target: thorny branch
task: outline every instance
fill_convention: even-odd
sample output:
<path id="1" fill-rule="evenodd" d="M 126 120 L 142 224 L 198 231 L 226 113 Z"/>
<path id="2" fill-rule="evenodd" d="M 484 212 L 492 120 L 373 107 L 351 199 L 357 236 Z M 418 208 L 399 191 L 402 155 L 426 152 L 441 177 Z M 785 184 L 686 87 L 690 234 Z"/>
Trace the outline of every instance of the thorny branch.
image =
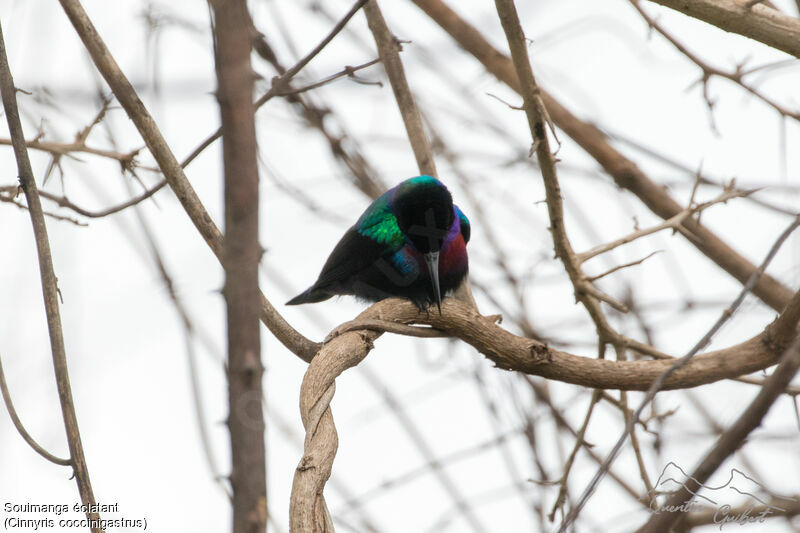
<path id="1" fill-rule="evenodd" d="M 159 166 L 165 178 L 181 203 L 187 214 L 218 259 L 222 260 L 223 244 L 222 235 L 201 202 L 167 143 L 150 115 L 100 37 L 78 0 L 60 0 L 62 6 L 90 54 L 96 66 L 133 122 Z M 318 349 L 318 345 L 307 339 L 293 328 L 261 293 L 261 319 L 275 336 L 294 353 L 303 360 L 310 361 Z"/>
<path id="2" fill-rule="evenodd" d="M 713 77 L 726 79 L 738 85 L 772 108 L 782 116 L 789 117 L 800 121 L 800 112 L 790 110 L 765 95 L 744 79 L 747 74 L 754 72 L 745 70 L 740 64 L 733 72 L 723 70 L 713 66 L 701 58 L 667 31 L 641 7 L 639 0 L 630 0 L 631 3 L 648 25 L 660 34 L 668 41 L 681 53 L 700 68 L 704 73 L 698 82 L 703 84 L 703 95 L 710 112 L 713 112 L 714 104 L 708 92 L 708 82 Z"/>
<path id="3" fill-rule="evenodd" d="M 0 91 L 19 172 L 20 185 L 25 193 L 36 243 L 39 266 L 55 375 L 70 454 L 70 461 L 82 502 L 87 508 L 86 514 L 92 533 L 100 533 L 104 530 L 100 525 L 99 515 L 89 509 L 96 504 L 85 458 L 72 396 L 66 357 L 66 352 L 59 308 L 57 279 L 54 270 L 48 235 L 37 187 L 28 155 L 16 100 L 16 90 L 7 57 L 6 48 L 0 27 Z"/>
<path id="4" fill-rule="evenodd" d="M 739 448 L 750 433 L 757 428 L 773 404 L 800 368 L 800 342 L 795 341 L 783 355 L 778 366 L 755 398 L 729 429 L 724 432 L 682 486 L 669 497 L 664 505 L 665 508 L 680 506 L 684 502 L 689 501 L 700 488 L 729 456 Z M 670 530 L 674 524 L 682 518 L 682 513 L 654 513 L 645 525 L 637 533 L 657 533 Z"/>
<path id="5" fill-rule="evenodd" d="M 592 124 L 577 117 L 548 92 L 541 90 L 539 94 L 553 122 L 597 161 L 619 186 L 632 192 L 652 211 L 663 219 L 669 219 L 685 209 L 677 202 L 659 185 L 651 180 L 636 164 L 610 145 L 605 135 Z M 441 0 L 413 0 L 423 11 L 481 63 L 491 74 L 517 92 L 522 91 L 511 59 L 492 46 L 478 30 L 463 19 Z M 745 284 L 757 267 L 728 245 L 708 229 L 688 218 L 685 224 L 693 238 L 689 241 L 708 257 L 741 283 Z M 766 274 L 760 277 L 753 293 L 774 309 L 780 311 L 791 298 L 792 292 L 771 276 Z"/>
<path id="6" fill-rule="evenodd" d="M 291 68 L 272 80 L 272 87 L 254 102 L 258 109 L 276 96 L 283 96 L 296 99 L 299 94 L 326 85 L 346 76 L 360 83 L 374 84 L 357 78 L 354 73 L 376 64 L 379 60 L 373 60 L 357 66 L 347 66 L 341 71 L 316 82 L 300 88 L 291 88 L 291 81 L 335 36 L 367 0 L 358 0 L 351 9 L 316 47 Z M 41 135 L 28 142 L 28 147 L 51 153 L 56 161 L 63 156 L 75 158 L 74 153 L 85 153 L 117 160 L 120 164 L 123 171 L 133 172 L 138 165 L 135 159 L 141 149 L 137 149 L 125 153 L 112 150 L 106 150 L 87 146 L 86 141 L 93 126 L 103 119 L 107 106 L 104 106 L 93 122 L 78 133 L 73 143 L 61 143 L 41 140 Z M 60 196 L 41 190 L 42 196 L 54 202 L 61 207 L 73 210 L 77 213 L 90 218 L 101 218 L 122 211 L 151 197 L 167 185 L 168 180 L 164 179 L 137 196 L 118 205 L 103 209 L 92 211 L 75 204 L 65 196 Z M 221 127 L 202 141 L 180 164 L 184 169 L 209 146 L 221 137 Z M 261 34 L 255 41 L 257 50 L 263 52 L 266 45 Z M 71 219 L 54 214 L 52 217 L 80 224 Z M 9 144 L 9 139 L 0 139 L 0 144 Z"/>
<path id="7" fill-rule="evenodd" d="M 719 318 L 709 330 L 693 347 L 686 355 L 676 360 L 659 376 L 653 381 L 640 405 L 626 421 L 625 429 L 601 467 L 587 486 L 580 498 L 559 527 L 559 532 L 564 532 L 575 520 L 603 477 L 617 457 L 628 436 L 634 431 L 636 423 L 644 409 L 654 398 L 659 391 L 664 389 L 664 384 L 676 373 L 689 366 L 699 351 L 705 348 L 724 323 L 729 320 L 751 290 L 791 233 L 800 226 L 800 216 L 798 216 L 776 240 L 759 267 L 752 275 L 730 306 L 724 310 Z M 786 334 L 796 335 L 798 320 L 800 320 L 800 290 L 793 297 L 776 322 L 777 328 L 782 330 L 786 328 L 780 335 L 785 338 Z M 785 347 L 785 343 L 780 344 Z"/>

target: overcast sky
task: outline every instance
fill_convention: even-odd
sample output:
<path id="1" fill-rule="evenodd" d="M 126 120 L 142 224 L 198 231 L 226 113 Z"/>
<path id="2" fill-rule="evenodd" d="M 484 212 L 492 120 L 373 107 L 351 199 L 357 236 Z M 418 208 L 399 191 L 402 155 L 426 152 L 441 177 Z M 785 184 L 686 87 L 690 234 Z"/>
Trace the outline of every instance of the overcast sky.
<path id="1" fill-rule="evenodd" d="M 225 318 L 222 269 L 167 188 L 138 208 L 96 220 L 61 211 L 89 226 L 48 219 L 73 393 L 97 501 L 119 504 L 119 511 L 103 518 L 147 519 L 149 531 L 223 531 L 230 527 L 230 504 L 211 472 L 198 421 L 208 428 L 212 468 L 224 475 L 229 469 L 226 384 L 224 378 Z M 464 343 L 385 335 L 361 367 L 340 377 L 332 406 L 341 442 L 325 497 L 341 531 L 365 531 L 365 515 L 383 532 L 472 531 L 442 484 L 443 475 L 471 505 L 485 532 L 535 531 L 530 502 L 541 493 L 528 479 L 540 479 L 521 429 L 524 412 L 542 415 L 519 378 L 497 369 Z M 615 145 L 684 204 L 690 199 L 694 171 L 745 187 L 767 187 L 757 198 L 796 212 L 800 179 L 800 128 L 732 84 L 716 79 L 708 86 L 715 105 L 711 116 L 697 80 L 701 72 L 647 27 L 627 1 L 564 0 L 518 3 L 537 79 L 564 104 L 616 137 Z M 404 42 L 402 57 L 422 111 L 456 154 L 470 181 L 469 192 L 443 156 L 436 160 L 440 176 L 474 225 L 469 250 L 478 303 L 485 314 L 500 313 L 494 300 L 519 314 L 520 304 L 495 263 L 489 230 L 524 283 L 524 310 L 537 328 L 581 355 L 596 357 L 595 331 L 553 255 L 540 175 L 525 159 L 530 143 L 525 116 L 502 102 L 519 105 L 519 97 L 497 81 L 410 2 L 381 2 L 389 27 Z M 333 245 L 369 203 L 317 133 L 307 128 L 290 105 L 275 99 L 258 112 L 261 188 L 262 291 L 296 328 L 315 340 L 365 307 L 349 297 L 291 309 L 282 303 L 313 282 Z M 133 82 L 180 160 L 219 124 L 207 5 L 200 1 L 85 1 L 85 7 L 123 70 Z M 29 0 L 0 3 L 0 18 L 16 85 L 32 94 L 17 93 L 27 136 L 67 142 L 99 112 L 98 93 L 109 94 L 57 2 Z M 27 212 L 0 202 L 0 302 L 0 353 L 14 401 L 27 430 L 49 451 L 68 455 L 53 373 L 31 227 Z M 687 352 L 741 287 L 679 236 L 661 232 L 587 265 L 591 274 L 663 250 L 643 265 L 604 280 L 603 289 L 622 298 L 629 287 L 646 307 L 659 349 L 677 355 Z M 358 143 L 386 188 L 418 173 L 387 81 L 379 64 L 358 73 L 364 84 L 342 79 L 310 96 L 333 111 L 330 129 Z M 634 197 L 620 190 L 576 144 L 560 132 L 559 169 L 572 245 L 580 251 L 660 221 Z M 262 329 L 267 407 L 268 497 L 278 533 L 288 531 L 289 493 L 303 438 L 297 394 L 306 365 Z M 779 63 L 752 78 L 762 91 L 791 109 L 800 109 L 800 68 L 785 55 L 644 2 L 674 34 L 721 69 Z M 79 498 L 69 470 L 43 461 L 19 436 L 6 415 L 0 414 L 0 503 L 74 504 Z M 93 211 L 119 203 L 160 180 L 156 173 L 140 170 L 141 183 L 120 174 L 118 162 L 80 153 L 51 174 L 43 187 Z M 287 67 L 313 47 L 335 23 L 304 2 L 251 1 L 255 21 Z M 744 199 L 705 211 L 702 221 L 756 264 L 792 218 Z M 778 402 L 767 420 L 768 435 L 794 434 L 793 441 L 764 439 L 754 460 L 771 490 L 800 493 L 797 428 L 790 401 Z M 298 77 L 299 86 L 377 57 L 362 13 Z M 664 393 L 659 407 L 678 408 L 663 456 L 689 470 L 713 441 L 682 394 Z M 608 479 L 585 511 L 603 531 L 629 531 L 647 515 Z M 187 174 L 215 221 L 223 221 L 220 144 L 214 144 L 188 167 Z M 86 143 L 127 153 L 144 145 L 122 109 L 115 104 Z M 730 423 L 757 391 L 727 382 L 700 388 L 696 397 L 722 423 Z M 752 337 L 774 318 L 775 313 L 752 297 L 714 340 L 712 350 Z M 492 2 L 450 2 L 501 50 L 507 50 Z M 768 270 L 795 291 L 800 283 L 800 235 L 795 234 Z M 619 434 L 619 413 L 606 407 L 597 414 L 588 438 L 603 457 Z M 573 441 L 557 438 L 550 418 L 536 428 L 554 480 Z M 189 340 L 158 271 L 142 220 L 146 223 L 196 333 Z M 553 382 L 550 391 L 576 426 L 582 422 L 590 392 Z M 10 149 L 0 149 L 0 186 L 15 184 L 17 173 Z M 582 456 L 573 472 L 573 492 L 578 495 L 596 467 Z M 275 74 L 267 63 L 254 57 L 260 95 Z M 639 490 L 633 455 L 625 453 L 616 465 Z M 51 162 L 46 154 L 30 152 L 39 187 Z M 614 318 L 622 331 L 641 338 L 635 319 Z M 442 475 L 433 474 L 423 450 L 447 462 Z M 323 5 L 337 20 L 351 4 L 337 0 Z M 720 189 L 702 186 L 697 193 L 702 201 L 715 197 Z M 348 508 L 351 496 L 364 503 L 363 515 Z M 491 228 L 475 223 L 476 201 Z M 155 164 L 144 150 L 138 158 L 143 168 Z M 692 312 L 680 310 L 686 300 L 701 302 Z M 376 490 L 386 480 L 399 480 L 392 489 Z M 503 325 L 518 334 L 520 326 L 507 320 Z M 795 3 L 775 1 L 793 14 Z M 789 526 L 773 521 L 770 532 Z M 664 466 L 652 457 L 654 474 Z M 196 377 L 199 411 L 191 375 Z"/>

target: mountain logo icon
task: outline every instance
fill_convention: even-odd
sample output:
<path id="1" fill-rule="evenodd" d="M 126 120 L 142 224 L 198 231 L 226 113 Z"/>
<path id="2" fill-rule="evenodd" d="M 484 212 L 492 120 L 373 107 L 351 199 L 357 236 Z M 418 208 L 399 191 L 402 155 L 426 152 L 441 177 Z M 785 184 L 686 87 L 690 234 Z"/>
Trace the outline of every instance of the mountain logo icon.
<path id="1" fill-rule="evenodd" d="M 682 513 L 699 512 L 713 513 L 712 520 L 722 528 L 726 523 L 737 523 L 741 524 L 762 522 L 770 515 L 785 513 L 787 508 L 800 502 L 797 498 L 778 495 L 750 476 L 738 469 L 732 468 L 726 482 L 717 486 L 703 484 L 688 474 L 675 462 L 670 461 L 663 469 L 652 489 L 647 495 L 650 501 L 651 512 L 658 514 L 664 512 L 678 512 Z M 664 501 L 662 497 L 682 489 L 689 493 L 689 497 L 678 506 L 667 506 L 658 500 Z"/>

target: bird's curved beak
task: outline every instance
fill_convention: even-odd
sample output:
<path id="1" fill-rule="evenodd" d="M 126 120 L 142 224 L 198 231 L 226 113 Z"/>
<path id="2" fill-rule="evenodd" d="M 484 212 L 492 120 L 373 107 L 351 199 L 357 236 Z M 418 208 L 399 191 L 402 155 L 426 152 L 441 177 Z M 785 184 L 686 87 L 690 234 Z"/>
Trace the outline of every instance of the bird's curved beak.
<path id="1" fill-rule="evenodd" d="M 441 303 L 442 303 L 440 290 L 438 266 L 439 262 L 439 251 L 435 252 L 431 252 L 424 254 L 425 259 L 433 287 L 439 313 L 441 316 Z"/>

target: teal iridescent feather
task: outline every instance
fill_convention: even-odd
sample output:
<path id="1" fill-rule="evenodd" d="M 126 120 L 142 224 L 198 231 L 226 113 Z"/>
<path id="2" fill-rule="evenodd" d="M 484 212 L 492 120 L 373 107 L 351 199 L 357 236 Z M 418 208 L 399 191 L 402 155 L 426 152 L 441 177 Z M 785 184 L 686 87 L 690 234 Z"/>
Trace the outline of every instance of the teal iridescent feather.
<path id="1" fill-rule="evenodd" d="M 422 309 L 433 302 L 440 306 L 442 296 L 455 290 L 467 275 L 468 265 L 466 244 L 470 237 L 470 224 L 464 213 L 453 204 L 451 195 L 442 182 L 430 176 L 418 176 L 402 182 L 375 199 L 354 224 L 344 235 L 329 256 L 316 282 L 304 292 L 287 302 L 291 305 L 324 301 L 335 295 L 354 295 L 365 300 L 375 301 L 394 296 L 409 298 Z"/>
<path id="2" fill-rule="evenodd" d="M 361 235 L 369 238 L 380 244 L 386 245 L 390 248 L 395 250 L 401 247 L 405 243 L 405 238 L 398 225 L 397 217 L 392 213 L 390 206 L 390 202 L 392 194 L 395 190 L 390 190 L 385 193 L 375 200 L 363 214 L 355 224 L 356 231 Z"/>

